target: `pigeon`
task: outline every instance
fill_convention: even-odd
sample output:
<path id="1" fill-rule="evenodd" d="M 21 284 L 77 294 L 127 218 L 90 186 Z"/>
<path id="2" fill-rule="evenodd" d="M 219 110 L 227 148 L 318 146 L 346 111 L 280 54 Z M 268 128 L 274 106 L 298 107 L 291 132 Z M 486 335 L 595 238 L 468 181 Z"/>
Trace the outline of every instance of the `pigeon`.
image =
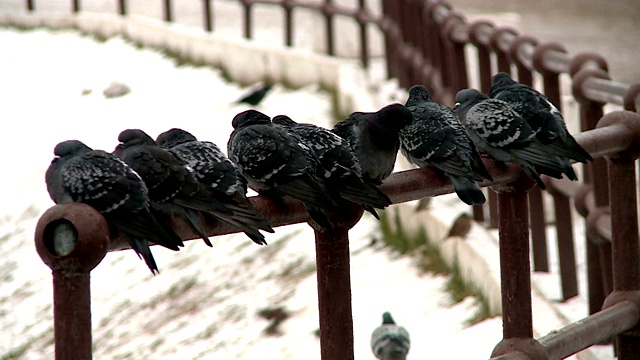
<path id="1" fill-rule="evenodd" d="M 536 139 L 535 133 L 528 123 L 504 101 L 497 99 L 492 99 L 475 89 L 462 89 L 456 95 L 456 106 L 454 110 L 467 130 L 476 147 L 479 152 L 489 154 L 494 160 L 517 163 L 530 178 L 534 180 L 541 189 L 545 189 L 544 183 L 540 177 L 540 173 L 558 178 L 564 173 L 572 173 L 573 171 L 570 165 L 564 162 L 557 156 L 549 152 L 547 147 Z"/>
<path id="2" fill-rule="evenodd" d="M 374 330 L 371 337 L 371 348 L 376 358 L 382 360 L 405 360 L 410 349 L 410 337 L 408 331 L 403 327 L 397 325 L 389 312 L 384 312 L 382 316 L 383 320 L 381 325 Z"/>
<path id="3" fill-rule="evenodd" d="M 527 121 L 536 134 L 536 138 L 555 154 L 584 163 L 592 160 L 591 155 L 579 145 L 567 130 L 562 114 L 554 104 L 545 96 L 531 87 L 514 81 L 508 73 L 500 72 L 493 76 L 493 83 L 488 95 L 493 98 L 502 100 L 506 102 Z"/>
<path id="4" fill-rule="evenodd" d="M 336 134 L 348 141 L 362 168 L 362 177 L 365 182 L 380 185 L 384 179 L 390 175 L 394 167 L 400 145 L 399 131 L 412 122 L 413 117 L 411 112 L 401 104 L 394 103 L 386 106 L 376 112 L 354 112 L 346 119 L 336 124 L 332 130 Z"/>
<path id="5" fill-rule="evenodd" d="M 371 213 L 375 218 L 380 219 L 374 208 L 383 209 L 392 203 L 390 199 L 377 187 L 362 180 L 362 168 L 347 141 L 327 129 L 311 124 L 304 123 L 300 124 L 285 115 L 278 115 L 273 118 L 272 123 L 284 126 L 293 136 L 299 138 L 317 157 L 322 167 L 319 172 L 325 179 L 330 189 L 338 193 L 338 197 L 360 204 L 363 208 Z"/>
<path id="6" fill-rule="evenodd" d="M 109 225 L 112 235 L 120 235 L 124 237 L 138 256 L 142 258 L 154 275 L 159 271 L 149 246 L 149 241 L 175 251 L 179 251 L 179 246 L 183 246 L 182 240 L 171 230 L 167 231 L 151 213 L 147 187 L 139 175 L 122 161 L 113 155 L 101 150 L 94 150 L 78 140 L 67 140 L 56 145 L 54 149 L 55 157 L 46 172 L 45 177 L 48 192 L 52 200 L 57 204 L 76 202 L 90 205 L 102 214 Z"/>
<path id="7" fill-rule="evenodd" d="M 327 211 L 338 211 L 337 204 L 333 199 L 329 190 L 318 172 L 321 168 L 320 162 L 307 146 L 299 139 L 291 135 L 284 127 L 272 123 L 270 117 L 256 110 L 250 109 L 238 114 L 233 118 L 232 123 L 234 130 L 231 134 L 227 145 L 228 157 L 236 164 L 247 181 L 249 186 L 257 192 L 280 196 L 286 195 L 301 201 L 304 205 L 311 218 L 323 228 L 332 229 L 333 225 L 330 220 Z"/>
<path id="8" fill-rule="evenodd" d="M 142 130 L 136 129 L 128 129 L 121 132 L 118 137 L 119 143 L 113 153 L 138 173 L 148 187 L 152 207 L 157 213 L 182 218 L 204 241 L 209 247 L 211 244 L 199 218 L 198 211 L 206 212 L 217 218 L 233 215 L 233 211 L 223 203 L 214 198 L 205 186 L 199 183 L 193 170 L 183 161 L 169 151 L 158 146 L 154 140 Z"/>
<path id="9" fill-rule="evenodd" d="M 247 188 L 246 181 L 239 172 L 237 168 L 213 142 L 199 141 L 190 133 L 182 129 L 174 128 L 159 135 L 156 140 L 158 145 L 168 150 L 194 170 L 195 175 L 199 182 L 205 186 L 216 200 L 220 201 L 234 213 L 230 215 L 224 214 L 213 214 L 217 218 L 240 229 L 258 245 L 266 245 L 265 237 L 257 230 L 260 229 L 272 233 L 274 232 L 269 221 L 255 209 L 246 197 Z"/>
<path id="10" fill-rule="evenodd" d="M 471 139 L 455 113 L 449 107 L 435 102 L 423 85 L 414 85 L 409 91 L 409 97 L 405 106 L 413 113 L 413 122 L 400 131 L 401 151 L 408 161 L 420 167 L 429 167 L 434 168 L 448 176 L 452 183 L 459 198 L 468 205 L 481 204 L 486 201 L 484 194 L 476 182 L 485 178 L 492 181 L 491 176 L 486 169 Z"/>
<path id="11" fill-rule="evenodd" d="M 256 106 L 263 100 L 266 95 L 271 89 L 272 85 L 268 83 L 265 83 L 251 90 L 235 102 L 237 104 L 243 103 L 248 104 L 252 106 Z"/>

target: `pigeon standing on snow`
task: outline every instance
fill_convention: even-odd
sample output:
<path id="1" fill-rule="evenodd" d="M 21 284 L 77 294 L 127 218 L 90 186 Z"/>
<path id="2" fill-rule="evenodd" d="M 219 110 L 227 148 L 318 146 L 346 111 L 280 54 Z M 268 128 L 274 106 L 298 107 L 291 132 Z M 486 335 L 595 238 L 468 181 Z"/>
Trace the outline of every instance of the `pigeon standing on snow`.
<path id="1" fill-rule="evenodd" d="M 399 131 L 412 122 L 413 116 L 407 108 L 400 104 L 391 104 L 375 112 L 354 112 L 345 120 L 336 124 L 332 131 L 348 141 L 362 168 L 362 177 L 367 182 L 379 185 L 393 170 L 400 145 Z"/>
<path id="2" fill-rule="evenodd" d="M 232 121 L 233 130 L 227 145 L 229 158 L 238 166 L 251 188 L 262 193 L 274 193 L 279 196 L 286 195 L 299 200 L 303 203 L 312 219 L 321 226 L 330 230 L 333 226 L 326 211 L 337 211 L 337 203 L 330 197 L 330 192 L 318 172 L 321 168 L 319 161 L 306 145 L 297 138 L 288 133 L 284 127 L 272 123 L 268 116 L 256 110 L 247 110 L 236 115 Z"/>
<path id="3" fill-rule="evenodd" d="M 377 187 L 362 180 L 362 169 L 355 155 L 346 140 L 326 129 L 312 124 L 300 124 L 285 115 L 278 115 L 272 119 L 274 124 L 282 125 L 295 136 L 299 138 L 317 157 L 322 168 L 318 173 L 324 177 L 330 189 L 337 192 L 339 197 L 359 204 L 378 219 L 380 219 L 374 208 L 383 209 L 392 203 L 390 199 Z"/>
<path id="4" fill-rule="evenodd" d="M 262 101 L 266 95 L 271 89 L 272 85 L 268 83 L 264 83 L 258 87 L 251 90 L 235 102 L 236 104 L 245 103 L 254 106 L 258 105 Z"/>
<path id="5" fill-rule="evenodd" d="M 141 256 L 153 274 L 158 273 L 158 268 L 151 252 L 148 241 L 151 241 L 166 248 L 177 251 L 179 246 L 183 246 L 182 240 L 172 231 L 166 231 L 151 214 L 149 206 L 148 189 L 138 174 L 118 158 L 102 150 L 94 150 L 77 140 L 70 140 L 58 143 L 54 150 L 55 157 L 45 174 L 47 189 L 52 200 L 58 204 L 72 202 L 84 203 L 93 207 L 103 215 L 114 235 L 119 234 L 125 238 L 136 253 Z"/>
<path id="6" fill-rule="evenodd" d="M 225 204 L 233 213 L 229 215 L 225 214 L 219 214 L 219 219 L 240 229 L 258 245 L 267 245 L 264 237 L 257 229 L 273 233 L 274 231 L 267 219 L 256 210 L 246 197 L 246 184 L 238 169 L 222 152 L 213 142 L 199 141 L 190 133 L 181 129 L 173 128 L 159 135 L 156 140 L 158 145 L 170 151 L 194 170 L 196 177 L 201 184 L 205 185 L 215 199 Z"/>
<path id="7" fill-rule="evenodd" d="M 384 312 L 382 317 L 383 317 L 382 325 L 376 328 L 373 332 L 371 338 L 371 348 L 376 358 L 382 360 L 405 360 L 410 348 L 410 337 L 408 331 L 403 327 L 396 325 L 390 313 L 388 312 Z"/>
<path id="8" fill-rule="evenodd" d="M 413 122 L 400 131 L 401 150 L 408 161 L 420 167 L 432 167 L 442 172 L 449 177 L 459 198 L 468 205 L 485 203 L 486 199 L 481 189 L 476 182 L 482 180 L 482 177 L 492 180 L 483 163 L 471 139 L 455 113 L 450 108 L 434 101 L 424 86 L 415 84 L 409 91 L 409 97 L 405 106 L 413 113 Z"/>
<path id="9" fill-rule="evenodd" d="M 541 173 L 560 178 L 561 173 L 572 173 L 573 171 L 570 165 L 566 164 L 557 156 L 549 152 L 548 148 L 537 140 L 534 132 L 527 122 L 504 101 L 491 98 L 474 89 L 462 89 L 456 95 L 456 113 L 467 129 L 469 134 L 479 151 L 488 154 L 496 160 L 516 163 L 520 165 L 525 173 L 538 184 L 541 189 L 546 188 L 539 175 Z"/>
<path id="10" fill-rule="evenodd" d="M 488 95 L 493 98 L 502 100 L 506 102 L 529 123 L 535 133 L 537 139 L 548 147 L 555 154 L 584 163 L 592 160 L 592 156 L 579 145 L 567 130 L 562 114 L 554 104 L 545 96 L 529 86 L 514 81 L 508 73 L 501 72 L 493 76 L 493 83 Z"/>
<path id="11" fill-rule="evenodd" d="M 119 143 L 113 153 L 120 158 L 138 173 L 148 187 L 152 207 L 158 212 L 167 215 L 174 215 L 182 219 L 204 240 L 207 245 L 212 246 L 202 226 L 198 211 L 202 211 L 210 214 L 217 218 L 225 216 L 230 216 L 234 213 L 225 205 L 211 196 L 204 185 L 199 183 L 192 169 L 184 162 L 167 150 L 160 147 L 151 137 L 141 130 L 137 129 L 129 129 L 121 132 L 118 137 Z"/>

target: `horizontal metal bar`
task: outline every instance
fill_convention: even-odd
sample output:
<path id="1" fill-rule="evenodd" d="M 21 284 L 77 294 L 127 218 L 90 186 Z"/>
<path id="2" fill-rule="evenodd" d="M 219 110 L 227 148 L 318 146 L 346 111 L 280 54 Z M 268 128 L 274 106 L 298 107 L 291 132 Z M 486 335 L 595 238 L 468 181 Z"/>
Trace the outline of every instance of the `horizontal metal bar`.
<path id="1" fill-rule="evenodd" d="M 640 320 L 640 310 L 637 304 L 630 301 L 623 301 L 581 320 L 567 326 L 557 331 L 555 331 L 537 340 L 546 348 L 549 355 L 549 360 L 562 359 L 571 355 L 592 345 L 597 344 L 610 339 L 615 336 L 635 326 Z"/>

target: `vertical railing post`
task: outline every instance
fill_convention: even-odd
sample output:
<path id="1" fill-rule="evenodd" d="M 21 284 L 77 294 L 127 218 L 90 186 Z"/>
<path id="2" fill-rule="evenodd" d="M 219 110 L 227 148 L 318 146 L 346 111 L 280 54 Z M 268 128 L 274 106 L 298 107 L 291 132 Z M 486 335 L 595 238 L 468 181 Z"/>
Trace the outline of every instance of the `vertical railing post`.
<path id="1" fill-rule="evenodd" d="M 90 292 L 90 272 L 105 256 L 109 241 L 109 228 L 102 215 L 88 205 L 72 203 L 52 207 L 41 216 L 36 227 L 35 240 L 36 249 L 45 264 L 52 268 L 54 300 L 53 304 L 54 320 L 55 360 L 90 360 L 92 356 L 91 307 Z"/>
<path id="2" fill-rule="evenodd" d="M 369 66 L 369 50 L 368 35 L 366 17 L 366 5 L 365 0 L 358 0 L 358 10 L 356 14 L 356 20 L 358 24 L 359 29 L 360 41 L 360 56 L 361 64 L 366 70 Z"/>
<path id="3" fill-rule="evenodd" d="M 525 352 L 539 354 L 544 352 L 544 348 L 533 339 L 533 328 L 530 267 L 529 256 L 529 221 L 527 198 L 527 191 L 533 186 L 533 182 L 525 177 L 521 177 L 515 182 L 495 189 L 498 193 L 499 235 L 503 331 L 503 339 L 495 348 L 491 357 L 495 357 L 519 349 Z M 534 360 L 539 357 L 529 357 Z"/>
<path id="4" fill-rule="evenodd" d="M 168 22 L 172 22 L 173 20 L 173 13 L 171 4 L 171 0 L 164 0 L 163 3 L 163 17 L 164 21 Z"/>
<path id="5" fill-rule="evenodd" d="M 326 49 L 327 55 L 331 56 L 335 55 L 335 50 L 334 27 L 334 17 L 333 0 L 324 0 L 324 5 L 322 9 L 323 15 L 325 19 Z"/>
<path id="6" fill-rule="evenodd" d="M 561 277 L 562 296 L 562 300 L 566 300 L 574 296 L 578 295 L 578 287 L 572 223 L 571 210 L 570 204 L 567 198 L 557 193 L 554 197 L 554 204 L 556 224 L 557 243 Z M 562 112 L 562 104 L 559 77 L 559 73 L 548 66 L 545 60 L 545 54 L 550 51 L 561 52 L 566 53 L 566 49 L 561 45 L 557 43 L 546 43 L 536 47 L 532 59 L 534 68 L 540 73 L 543 79 L 543 92 L 552 103 L 555 104 Z"/>
<path id="7" fill-rule="evenodd" d="M 29 12 L 33 12 L 35 9 L 35 0 L 26 0 L 26 5 L 27 9 Z"/>
<path id="8" fill-rule="evenodd" d="M 607 294 L 612 291 L 611 244 L 601 242 L 587 234 L 586 254 L 587 264 L 589 314 L 592 314 L 600 310 Z M 583 131 L 595 128 L 597 123 L 603 115 L 603 104 L 592 101 L 586 97 L 583 91 L 583 84 L 589 77 L 608 78 L 608 74 L 605 70 L 584 68 L 573 73 L 573 81 L 572 86 L 573 96 L 580 105 L 580 113 Z M 591 183 L 596 207 L 609 207 L 609 190 L 608 177 L 601 175 L 607 173 L 607 162 L 601 158 L 596 158 L 585 167 L 589 174 L 587 178 Z"/>
<path id="9" fill-rule="evenodd" d="M 72 12 L 75 14 L 79 12 L 80 12 L 81 9 L 80 0 L 73 0 L 72 3 Z"/>
<path id="10" fill-rule="evenodd" d="M 334 228 L 330 230 L 320 228 L 314 225 L 315 234 L 318 296 L 321 354 L 321 360 L 354 360 L 353 327 L 350 274 L 350 259 L 348 231 L 355 225 L 362 215 L 362 208 L 352 205 L 347 205 L 339 215 L 332 217 Z"/>
<path id="11" fill-rule="evenodd" d="M 284 13 L 284 27 L 285 45 L 289 47 L 293 47 L 293 5 L 290 0 L 284 0 L 282 4 Z"/>
<path id="12" fill-rule="evenodd" d="M 213 16 L 212 11 L 211 0 L 203 0 L 203 8 L 204 22 L 204 26 L 206 31 L 211 32 L 213 31 Z"/>
<path id="13" fill-rule="evenodd" d="M 118 11 L 119 15 L 123 16 L 127 15 L 127 5 L 126 0 L 118 0 Z"/>

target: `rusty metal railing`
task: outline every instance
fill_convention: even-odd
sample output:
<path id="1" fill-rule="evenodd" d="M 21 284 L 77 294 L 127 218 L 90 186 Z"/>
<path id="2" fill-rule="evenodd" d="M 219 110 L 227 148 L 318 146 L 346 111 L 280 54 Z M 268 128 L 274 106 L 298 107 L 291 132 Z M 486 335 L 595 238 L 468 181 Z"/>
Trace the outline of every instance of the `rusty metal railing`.
<path id="1" fill-rule="evenodd" d="M 533 339 L 530 284 L 529 241 L 531 236 L 534 271 L 549 270 L 545 229 L 548 217 L 543 208 L 543 193 L 519 176 L 519 169 L 485 162 L 496 182 L 481 184 L 493 187 L 498 193 L 489 192 L 489 211 L 486 217 L 482 207 L 474 207 L 474 218 L 499 229 L 502 282 L 504 339 L 495 349 L 494 356 L 501 359 L 555 359 L 567 356 L 593 344 L 618 336 L 616 342 L 619 359 L 633 359 L 640 350 L 640 341 L 631 328 L 637 329 L 640 310 L 637 212 L 634 160 L 638 154 L 633 144 L 638 141 L 638 112 L 640 108 L 640 83 L 628 85 L 610 80 L 605 59 L 597 54 L 588 53 L 569 56 L 561 44 L 545 43 L 507 27 L 498 27 L 487 21 L 467 22 L 464 16 L 444 1 L 412 0 L 382 0 L 382 15 L 370 10 L 364 0 L 359 0 L 356 8 L 344 8 L 330 0 L 305 1 L 287 0 L 239 0 L 243 9 L 243 36 L 250 39 L 253 34 L 252 10 L 254 4 L 271 4 L 284 10 L 284 45 L 293 46 L 293 9 L 310 9 L 322 15 L 325 21 L 325 53 L 335 55 L 335 16 L 351 17 L 359 26 L 360 58 L 364 68 L 370 64 L 368 25 L 374 25 L 384 36 L 388 76 L 397 78 L 404 88 L 419 83 L 426 85 L 437 100 L 450 105 L 457 90 L 469 86 L 469 71 L 478 71 L 481 90 L 487 92 L 491 83 L 491 75 L 497 71 L 511 72 L 520 82 L 531 85 L 535 76 L 541 76 L 544 93 L 556 104 L 561 105 L 560 74 L 571 77 L 573 98 L 579 103 L 582 132 L 575 137 L 596 159 L 584 167 L 583 183 L 572 183 L 565 180 L 545 179 L 554 203 L 563 300 L 578 294 L 570 203 L 574 201 L 577 212 L 586 218 L 589 317 L 537 340 Z M 54 206 L 43 215 L 38 226 L 36 240 L 39 253 L 54 273 L 54 313 L 57 359 L 89 359 L 91 355 L 89 272 L 108 251 L 128 248 L 121 239 L 106 239 L 104 231 L 97 231 L 100 239 L 93 241 L 84 235 L 83 226 L 101 227 L 102 220 L 86 211 L 78 211 L 78 205 Z M 331 233 L 316 232 L 316 240 L 322 359 L 353 359 L 353 341 L 349 271 L 348 230 L 362 214 L 354 210 L 352 215 Z M 453 190 L 449 183 L 428 170 L 420 169 L 394 174 L 382 187 L 395 203 L 448 193 Z M 251 201 L 277 226 L 306 221 L 306 214 L 296 202 L 286 202 L 282 208 L 261 197 L 254 197 Z M 65 256 L 52 256 L 50 227 L 60 223 L 59 219 L 66 219 L 76 226 L 79 241 L 74 252 Z M 203 0 L 204 30 L 213 31 L 215 22 L 211 0 Z M 209 223 L 207 230 L 212 236 L 235 231 L 229 227 Z M 621 105 L 631 112 L 604 114 L 603 106 L 607 103 Z M 162 0 L 163 20 L 173 21 L 172 1 Z M 177 222 L 172 225 L 184 239 L 195 236 L 184 223 Z M 469 45 L 476 50 L 476 69 L 470 68 L 465 50 Z M 117 0 L 117 12 L 122 15 L 128 14 L 127 0 Z M 81 12 L 81 1 L 72 0 L 71 11 Z M 27 9 L 35 11 L 35 0 L 26 0 Z"/>

